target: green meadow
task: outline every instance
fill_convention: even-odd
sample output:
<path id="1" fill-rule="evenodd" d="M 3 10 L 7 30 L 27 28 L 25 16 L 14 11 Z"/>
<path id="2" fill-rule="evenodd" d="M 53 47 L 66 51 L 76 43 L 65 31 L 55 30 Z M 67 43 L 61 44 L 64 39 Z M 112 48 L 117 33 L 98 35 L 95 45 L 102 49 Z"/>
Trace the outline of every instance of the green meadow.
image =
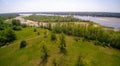
<path id="1" fill-rule="evenodd" d="M 27 27 L 25 28 L 21 28 L 23 29 L 19 31 L 15 31 L 16 37 L 17 35 L 17 40 L 8 45 L 2 46 L 0 49 L 0 66 L 44 66 L 48 66 L 81 66 L 77 63 L 80 62 L 84 65 L 80 65 L 83 66 L 120 66 L 120 50 L 109 47 L 98 46 L 94 45 L 94 42 L 92 41 L 87 41 L 82 39 L 84 38 L 80 37 L 77 37 L 73 36 L 65 35 L 66 47 L 66 54 L 61 53 L 59 48 L 60 42 L 60 34 L 56 34 L 57 41 L 51 41 L 51 34 L 52 32 L 46 29 L 40 28 L 31 27 Z M 42 52 L 41 52 L 43 44 L 44 45 L 45 45 L 48 51 L 48 56 L 49 54 L 47 61 L 44 63 L 43 63 L 41 58 Z M 27 43 L 26 47 L 21 49 L 20 46 L 20 42 L 23 40 L 25 40 Z M 46 37 L 44 37 L 44 33 L 47 32 Z M 79 38 L 77 41 L 74 39 Z M 36 32 L 34 32 L 34 29 L 36 29 Z M 79 62 L 79 57 L 81 57 L 80 60 Z M 38 34 L 39 31 L 39 36 Z"/>

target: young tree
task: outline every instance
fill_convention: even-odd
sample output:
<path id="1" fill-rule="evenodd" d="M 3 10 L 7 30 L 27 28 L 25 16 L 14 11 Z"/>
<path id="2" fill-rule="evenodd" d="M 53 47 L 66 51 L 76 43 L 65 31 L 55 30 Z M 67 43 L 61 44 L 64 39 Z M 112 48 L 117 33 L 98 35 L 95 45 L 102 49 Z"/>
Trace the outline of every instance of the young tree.
<path id="1" fill-rule="evenodd" d="M 41 53 L 42 52 L 41 56 L 42 62 L 40 62 L 44 64 L 43 65 L 44 66 L 45 63 L 46 64 L 48 60 L 48 58 L 49 56 L 47 47 L 44 45 L 42 47 Z"/>
<path id="2" fill-rule="evenodd" d="M 60 51 L 61 53 L 66 54 L 66 52 L 67 52 L 65 47 L 66 47 L 65 37 L 63 33 L 62 33 L 60 37 L 60 47 L 59 45 Z"/>
<path id="3" fill-rule="evenodd" d="M 66 47 L 66 45 L 64 33 L 62 33 L 60 37 L 60 46 L 62 47 Z"/>

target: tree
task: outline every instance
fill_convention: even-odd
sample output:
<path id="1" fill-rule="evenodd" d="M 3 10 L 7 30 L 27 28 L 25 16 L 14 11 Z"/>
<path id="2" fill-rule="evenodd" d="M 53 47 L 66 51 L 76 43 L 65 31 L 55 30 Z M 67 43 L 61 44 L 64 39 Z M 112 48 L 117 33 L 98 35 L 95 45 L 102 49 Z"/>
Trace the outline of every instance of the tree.
<path id="1" fill-rule="evenodd" d="M 22 48 L 26 47 L 27 43 L 24 39 L 22 42 L 21 40 L 20 47 L 21 48 Z"/>
<path id="2" fill-rule="evenodd" d="M 20 26 L 21 25 L 20 20 L 13 19 L 12 21 L 12 25 L 16 26 Z"/>
<path id="3" fill-rule="evenodd" d="M 65 37 L 63 33 L 62 33 L 60 37 L 60 47 L 59 45 L 60 51 L 61 53 L 66 54 L 66 52 L 67 52 L 65 47 L 66 47 Z"/>
<path id="4" fill-rule="evenodd" d="M 64 33 L 62 33 L 60 37 L 60 46 L 62 47 L 66 47 L 66 45 Z"/>
<path id="5" fill-rule="evenodd" d="M 43 66 L 47 63 L 48 59 L 49 56 L 47 47 L 44 45 L 42 47 L 42 51 L 41 49 L 42 53 L 41 56 L 42 62 L 40 62 L 44 65 Z"/>
<path id="6" fill-rule="evenodd" d="M 0 46 L 3 46 L 10 43 L 10 42 L 14 42 L 12 41 L 16 40 L 16 35 L 12 29 L 7 28 L 7 29 L 0 31 Z"/>

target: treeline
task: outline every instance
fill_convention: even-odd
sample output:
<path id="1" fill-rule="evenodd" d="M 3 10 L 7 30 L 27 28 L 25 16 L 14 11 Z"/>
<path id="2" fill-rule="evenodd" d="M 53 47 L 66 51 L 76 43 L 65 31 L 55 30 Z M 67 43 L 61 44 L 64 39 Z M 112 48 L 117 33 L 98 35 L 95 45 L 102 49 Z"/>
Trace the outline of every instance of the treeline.
<path id="1" fill-rule="evenodd" d="M 0 14 L 0 18 L 2 18 L 4 20 L 14 18 L 20 15 L 18 14 Z"/>
<path id="2" fill-rule="evenodd" d="M 88 24 L 90 25 L 79 25 L 67 23 L 65 24 L 57 23 L 59 24 L 57 24 L 53 26 L 50 25 L 52 24 L 48 24 L 48 26 L 44 26 L 44 27 L 42 25 L 42 28 L 44 28 L 48 29 L 54 32 L 55 33 L 64 33 L 68 35 L 78 36 L 79 37 L 83 37 L 83 40 L 87 40 L 88 41 L 93 40 L 95 44 L 95 45 L 99 45 L 106 46 L 111 47 L 109 46 L 120 49 L 120 32 L 116 32 L 108 30 L 104 30 L 100 27 L 93 27 L 95 26 Z"/>
<path id="3" fill-rule="evenodd" d="M 36 15 L 32 15 L 24 18 L 26 19 L 39 22 L 90 22 L 87 20 L 83 20 L 76 18 L 75 18 L 71 16 L 64 17 L 60 16 L 50 16 Z"/>

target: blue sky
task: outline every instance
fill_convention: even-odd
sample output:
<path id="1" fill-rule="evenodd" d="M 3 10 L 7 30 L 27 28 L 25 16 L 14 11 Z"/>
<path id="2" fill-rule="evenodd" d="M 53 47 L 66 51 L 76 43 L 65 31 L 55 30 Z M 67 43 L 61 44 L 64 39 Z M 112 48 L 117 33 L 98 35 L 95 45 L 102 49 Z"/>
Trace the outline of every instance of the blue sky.
<path id="1" fill-rule="evenodd" d="M 93 12 L 120 12 L 120 7 L 119 2 L 120 4 L 120 0 L 0 0 L 0 13 L 4 13 L 15 12 L 47 12 L 52 11 L 50 12 L 55 11 L 76 11 L 76 12 L 80 11 L 85 12 L 90 12 L 88 11 Z"/>

